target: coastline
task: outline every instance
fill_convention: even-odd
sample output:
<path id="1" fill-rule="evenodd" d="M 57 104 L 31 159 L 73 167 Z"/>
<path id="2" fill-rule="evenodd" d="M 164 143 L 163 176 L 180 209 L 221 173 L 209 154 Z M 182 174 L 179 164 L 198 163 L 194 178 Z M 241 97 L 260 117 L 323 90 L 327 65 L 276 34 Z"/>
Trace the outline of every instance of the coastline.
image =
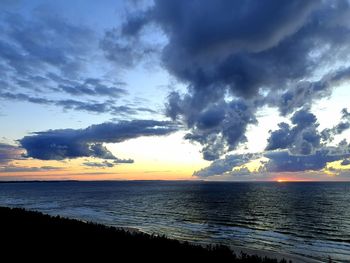
<path id="1" fill-rule="evenodd" d="M 286 259 L 287 261 L 292 260 L 293 263 L 322 263 L 322 261 L 301 256 L 297 255 L 287 254 L 289 253 L 283 253 L 267 250 L 256 249 L 238 246 L 230 246 L 231 249 L 237 253 L 240 251 L 247 254 L 252 255 L 257 255 L 261 257 L 270 257 L 275 258 L 278 260 Z"/>
<path id="2" fill-rule="evenodd" d="M 262 258 L 266 257 L 276 259 L 279 261 L 284 259 L 288 262 L 291 261 L 294 263 L 323 263 L 323 261 L 318 260 L 299 255 L 295 255 L 288 253 L 276 252 L 276 251 L 260 249 L 251 248 L 243 246 L 231 245 L 228 247 L 237 255 L 238 255 L 242 252 L 251 256 L 252 256 L 256 255 Z M 142 231 L 141 229 L 132 227 L 115 227 L 118 229 L 134 232 L 132 233 L 142 233 L 149 234 L 147 233 Z M 204 247 L 211 244 L 204 243 L 199 244 Z M 195 245 L 197 245 L 200 243 L 193 242 L 189 242 Z M 179 240 L 179 242 L 185 242 L 183 241 Z"/>
<path id="3" fill-rule="evenodd" d="M 9 255 L 14 259 L 24 255 L 28 258 L 40 259 L 46 255 L 42 251 L 60 258 L 74 257 L 81 258 L 95 258 L 106 259 L 113 255 L 123 256 L 132 259 L 149 259 L 153 260 L 173 259 L 182 260 L 186 259 L 244 263 L 248 262 L 257 263 L 286 263 L 291 260 L 271 252 L 239 248 L 240 252 L 226 246 L 216 245 L 202 245 L 179 241 L 162 236 L 148 235 L 137 229 L 125 227 L 111 227 L 91 222 L 84 222 L 79 220 L 47 215 L 39 212 L 16 208 L 0 207 L 0 231 L 3 242 L 2 256 Z"/>
<path id="4" fill-rule="evenodd" d="M 230 245 L 229 247 L 232 251 L 238 255 L 242 252 L 251 256 L 256 255 L 263 258 L 266 257 L 275 258 L 273 259 L 281 260 L 285 259 L 288 263 L 290 260 L 294 263 L 323 263 L 322 261 L 305 257 L 305 256 L 289 254 L 290 253 L 275 252 L 277 251 L 259 249 L 251 248 L 243 246 L 238 246 Z M 131 233 L 143 233 L 148 235 L 148 233 L 144 232 L 139 228 L 133 227 L 120 227 L 116 226 L 116 228 L 122 230 L 127 231 Z M 204 247 L 211 244 L 199 244 Z M 189 242 L 194 245 L 198 245 L 198 243 L 193 242 Z M 179 240 L 179 242 L 184 243 L 183 241 Z"/>
<path id="5" fill-rule="evenodd" d="M 276 259 L 279 261 L 284 259 L 288 261 L 287 262 L 291 261 L 294 263 L 323 263 L 322 261 L 314 259 L 299 255 L 295 255 L 288 253 L 276 252 L 276 251 L 260 249 L 251 248 L 243 246 L 231 245 L 228 247 L 237 255 L 238 255 L 242 252 L 244 253 L 252 256 L 256 255 L 263 258 L 268 257 Z M 116 228 L 122 230 L 127 231 L 131 233 L 141 233 L 149 235 L 149 234 L 143 231 L 139 228 L 133 227 L 129 227 L 127 226 L 123 227 L 116 226 Z M 202 243 L 198 244 L 204 247 L 211 244 Z M 199 245 L 197 244 L 199 243 L 191 242 L 194 245 Z M 179 240 L 179 242 L 184 243 L 184 241 Z"/>

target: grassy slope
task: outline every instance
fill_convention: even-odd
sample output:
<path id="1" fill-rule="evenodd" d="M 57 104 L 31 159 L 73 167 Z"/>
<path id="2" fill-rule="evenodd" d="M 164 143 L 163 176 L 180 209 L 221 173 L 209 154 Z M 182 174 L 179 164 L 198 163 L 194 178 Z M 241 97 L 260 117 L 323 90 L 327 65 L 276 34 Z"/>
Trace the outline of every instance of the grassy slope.
<path id="1" fill-rule="evenodd" d="M 86 223 L 76 220 L 50 216 L 37 212 L 0 207 L 0 253 L 0 257 L 10 256 L 14 260 L 18 258 L 44 260 L 51 262 L 55 260 L 66 261 L 73 259 L 86 260 L 93 260 L 97 262 L 128 262 L 132 260 L 145 261 L 184 261 L 192 260 L 196 262 L 253 262 L 278 263 L 276 259 L 261 258 L 257 256 L 240 255 L 236 256 L 229 248 L 222 246 L 210 246 L 206 248 L 162 237 L 152 236 L 141 233 L 132 233 L 111 227 L 93 223 Z"/>

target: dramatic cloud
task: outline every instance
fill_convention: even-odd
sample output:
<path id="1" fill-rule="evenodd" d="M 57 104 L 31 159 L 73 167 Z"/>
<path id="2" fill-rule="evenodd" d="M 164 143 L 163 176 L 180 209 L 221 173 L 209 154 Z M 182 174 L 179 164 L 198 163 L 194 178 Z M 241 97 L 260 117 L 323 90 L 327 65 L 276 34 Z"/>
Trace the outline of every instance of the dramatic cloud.
<path id="1" fill-rule="evenodd" d="M 338 161 L 343 165 L 348 165 L 350 156 L 347 141 L 335 146 L 336 138 L 350 128 L 350 113 L 344 108 L 341 121 L 321 131 L 312 106 L 315 101 L 330 96 L 334 88 L 350 81 L 350 3 L 346 0 L 333 1 L 317 0 L 312 1 L 298 0 L 289 1 L 269 0 L 262 1 L 216 0 L 189 1 L 185 0 L 155 0 L 145 4 L 134 0 L 132 5 L 125 4 L 126 16 L 118 18 L 115 25 L 103 29 L 76 24 L 76 18 L 68 20 L 43 7 L 35 8 L 33 12 L 13 14 L 10 10 L 0 13 L 0 70 L 2 77 L 0 81 L 0 100 L 32 103 L 91 113 L 108 113 L 110 119 L 133 119 L 136 115 L 157 114 L 155 110 L 130 98 L 143 89 L 123 85 L 117 77 L 120 72 L 133 69 L 138 72 L 140 64 L 149 61 L 158 63 L 171 77 L 171 82 L 178 84 L 180 90 L 172 89 L 165 102 L 165 116 L 172 121 L 137 120 L 93 125 L 85 129 L 60 129 L 34 133 L 19 140 L 28 157 L 44 160 L 59 160 L 83 157 L 101 158 L 97 161 L 85 160 L 84 166 L 107 168 L 120 163 L 132 163 L 133 159 L 123 160 L 116 157 L 106 148 L 105 143 L 116 143 L 142 136 L 166 135 L 180 129 L 186 130 L 185 140 L 201 144 L 201 152 L 205 160 L 213 161 L 210 166 L 196 172 L 196 176 L 206 177 L 219 174 L 246 175 L 253 172 L 246 165 L 253 160 L 264 160 L 257 172 L 284 172 L 318 171 L 326 168 L 329 162 Z M 247 141 L 247 131 L 259 123 L 257 116 L 264 107 L 274 107 L 284 119 L 275 130 L 270 131 L 265 151 L 254 154 L 241 154 L 233 151 L 242 149 Z M 14 150 L 0 145 L 0 162 L 8 163 Z"/>
<path id="2" fill-rule="evenodd" d="M 263 166 L 267 172 L 280 172 L 287 171 L 291 172 L 312 170 L 317 171 L 325 168 L 328 162 L 343 160 L 342 163 L 346 163 L 346 158 L 350 157 L 350 147 L 346 140 L 341 141 L 337 147 L 333 146 L 327 146 L 328 142 L 332 141 L 334 136 L 339 134 L 348 128 L 349 115 L 346 109 L 342 109 L 342 119 L 347 122 L 341 122 L 331 129 L 326 129 L 321 132 L 317 130 L 318 125 L 316 116 L 307 110 L 303 109 L 294 114 L 291 118 L 292 124 L 295 126 L 291 127 L 285 123 L 279 123 L 280 129 L 271 132 L 266 149 L 268 151 L 263 155 L 270 160 Z M 279 151 L 272 151 L 274 150 L 281 150 Z"/>
<path id="3" fill-rule="evenodd" d="M 350 146 L 346 141 L 342 141 L 338 146 L 330 146 L 319 148 L 312 153 L 307 155 L 299 154 L 293 154 L 288 150 L 280 150 L 261 153 L 240 155 L 240 154 L 227 155 L 224 159 L 220 159 L 213 161 L 211 165 L 198 171 L 194 172 L 193 176 L 204 177 L 208 177 L 218 175 L 234 176 L 249 175 L 263 175 L 268 173 L 291 172 L 300 172 L 319 171 L 326 168 L 328 163 L 342 160 L 341 165 L 347 165 L 350 163 L 348 159 L 350 156 Z M 260 166 L 254 171 L 249 170 L 245 165 L 251 161 L 263 157 L 267 160 L 265 161 L 260 161 Z"/>
<path id="4" fill-rule="evenodd" d="M 166 70 L 180 81 L 187 85 L 187 93 L 172 92 L 165 107 L 167 115 L 175 120 L 181 120 L 191 131 L 185 138 L 199 142 L 203 145 L 203 157 L 208 160 L 216 159 L 245 141 L 245 134 L 248 124 L 256 124 L 255 115 L 259 107 L 266 105 L 278 107 L 282 115 L 286 115 L 306 106 L 310 107 L 314 100 L 330 95 L 333 87 L 349 80 L 350 29 L 349 25 L 350 7 L 348 1 L 307 1 L 299 0 L 284 2 L 275 0 L 261 1 L 239 1 L 225 0 L 215 1 L 155 0 L 154 5 L 144 11 L 138 11 L 131 15 L 119 30 L 107 33 L 101 45 L 108 43 L 107 58 L 115 62 L 130 61 L 134 65 L 150 47 L 142 45 L 143 32 L 149 28 L 158 28 L 168 40 L 161 52 L 162 64 Z M 309 138 L 305 129 L 294 138 L 304 136 L 299 149 L 303 153 L 311 152 L 319 138 Z M 280 127 L 288 130 L 291 127 Z M 136 44 L 137 49 L 131 49 Z M 308 131 L 312 135 L 313 131 Z"/>
<path id="5" fill-rule="evenodd" d="M 318 125 L 317 120 L 315 115 L 309 112 L 309 110 L 303 109 L 298 111 L 292 116 L 291 121 L 294 126 L 292 127 L 286 123 L 279 123 L 279 129 L 270 133 L 270 137 L 268 140 L 268 144 L 266 148 L 268 151 L 280 149 L 289 149 L 291 153 L 297 154 L 301 154 L 305 155 L 309 154 L 314 153 L 315 149 L 319 148 L 321 140 L 321 136 L 317 130 Z"/>
<path id="6" fill-rule="evenodd" d="M 291 118 L 292 125 L 283 122 L 278 125 L 279 129 L 270 132 L 265 152 L 251 154 L 233 154 L 227 155 L 222 159 L 218 159 L 212 162 L 209 166 L 193 173 L 194 176 L 202 177 L 206 177 L 218 175 L 233 176 L 246 176 L 253 175 L 255 176 L 269 173 L 286 172 L 295 172 L 318 171 L 325 169 L 330 162 L 339 161 L 341 165 L 346 165 L 350 164 L 349 160 L 350 154 L 350 145 L 346 140 L 342 140 L 337 146 L 330 146 L 326 145 L 333 140 L 334 136 L 340 134 L 343 130 L 338 127 L 347 126 L 343 124 L 349 122 L 349 112 L 345 109 L 342 110 L 342 121 L 331 129 L 327 128 L 320 132 L 318 130 L 318 124 L 316 116 L 306 108 L 295 112 Z M 250 171 L 246 166 L 249 162 L 260 159 L 260 164 L 254 171 Z"/>
<path id="7" fill-rule="evenodd" d="M 71 129 L 53 130 L 42 132 L 37 132 L 33 135 L 27 136 L 19 141 L 21 145 L 27 152 L 25 156 L 43 160 L 62 160 L 67 158 L 90 157 L 113 160 L 117 162 L 126 162 L 130 163 L 133 160 L 121 160 L 114 156 L 102 143 L 118 143 L 126 140 L 144 136 L 159 136 L 169 134 L 178 130 L 178 126 L 171 122 L 164 121 L 144 120 L 134 120 L 132 121 L 121 121 L 117 123 L 105 123 L 97 125 L 93 125 L 85 129 L 81 129 L 75 130 Z"/>
<path id="8" fill-rule="evenodd" d="M 182 115 L 182 121 L 186 123 L 187 127 L 191 128 L 191 132 L 184 137 L 189 140 L 199 142 L 203 147 L 203 158 L 207 160 L 213 160 L 218 158 L 227 151 L 233 150 L 239 143 L 246 142 L 246 138 L 245 133 L 248 125 L 256 123 L 256 120 L 254 114 L 254 108 L 248 103 L 243 100 L 234 100 L 230 102 L 226 102 L 223 100 L 208 107 L 204 110 L 198 112 L 191 108 L 192 105 L 191 98 L 180 100 L 177 94 L 173 93 L 169 99 L 168 113 L 170 116 L 177 115 Z"/>

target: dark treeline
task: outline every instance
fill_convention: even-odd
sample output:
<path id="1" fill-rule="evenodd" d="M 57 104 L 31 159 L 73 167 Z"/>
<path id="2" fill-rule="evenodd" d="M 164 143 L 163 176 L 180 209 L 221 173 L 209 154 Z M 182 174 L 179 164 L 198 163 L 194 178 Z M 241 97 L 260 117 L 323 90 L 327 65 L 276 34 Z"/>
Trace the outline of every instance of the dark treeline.
<path id="1" fill-rule="evenodd" d="M 204 247 L 157 236 L 136 232 L 129 232 L 124 230 L 93 223 L 86 223 L 81 221 L 59 217 L 54 217 L 37 212 L 27 211 L 23 209 L 0 207 L 0 235 L 1 241 L 0 248 L 1 252 L 0 257 L 6 258 L 6 262 L 13 262 L 18 258 L 29 260 L 52 262 L 59 260 L 64 262 L 73 260 L 103 262 L 130 262 L 135 260 L 139 262 L 160 261 L 164 262 L 185 261 L 203 262 L 272 263 L 286 263 L 286 261 L 259 257 L 243 254 L 236 255 L 227 246 L 210 246 Z"/>

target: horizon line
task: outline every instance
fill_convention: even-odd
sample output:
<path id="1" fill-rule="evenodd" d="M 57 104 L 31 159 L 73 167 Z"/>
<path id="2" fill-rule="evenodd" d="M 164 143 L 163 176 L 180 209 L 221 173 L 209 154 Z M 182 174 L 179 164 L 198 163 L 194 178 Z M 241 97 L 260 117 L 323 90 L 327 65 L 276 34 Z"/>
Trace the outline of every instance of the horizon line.
<path id="1" fill-rule="evenodd" d="M 214 180 L 196 179 L 198 180 L 192 179 L 175 179 L 171 180 L 163 179 L 154 179 L 156 180 L 148 179 L 112 179 L 90 180 L 74 180 L 76 179 L 59 180 L 55 179 L 51 180 L 0 180 L 0 184 L 3 183 L 39 183 L 70 182 L 204 182 L 227 183 L 276 183 L 280 184 L 289 183 L 338 183 L 343 182 L 350 183 L 350 180 L 282 180 L 284 181 L 276 180 L 260 180 L 256 181 L 244 180 L 237 181 L 227 180 Z"/>

